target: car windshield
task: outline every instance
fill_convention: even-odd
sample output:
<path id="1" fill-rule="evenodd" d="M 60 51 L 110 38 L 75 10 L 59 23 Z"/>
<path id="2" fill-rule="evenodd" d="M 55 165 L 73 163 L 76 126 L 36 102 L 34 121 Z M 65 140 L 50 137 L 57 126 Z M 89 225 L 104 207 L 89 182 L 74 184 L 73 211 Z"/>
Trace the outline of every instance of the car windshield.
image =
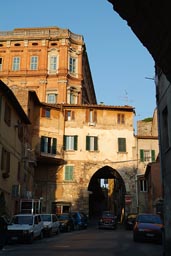
<path id="1" fill-rule="evenodd" d="M 102 216 L 104 218 L 113 218 L 115 216 L 111 213 L 103 213 Z"/>
<path id="2" fill-rule="evenodd" d="M 138 215 L 137 221 L 143 223 L 151 223 L 162 224 L 162 220 L 161 220 L 160 216 L 154 215 L 140 215 L 139 217 Z"/>
<path id="3" fill-rule="evenodd" d="M 51 219 L 51 215 L 45 215 L 47 214 L 43 215 L 42 213 L 41 217 L 43 221 L 49 221 L 50 223 Z"/>
<path id="4" fill-rule="evenodd" d="M 14 216 L 12 220 L 12 223 L 15 224 L 27 224 L 32 225 L 33 223 L 33 216 Z"/>
<path id="5" fill-rule="evenodd" d="M 59 215 L 58 218 L 59 216 L 59 220 L 65 220 L 69 218 L 69 216 L 67 215 Z"/>

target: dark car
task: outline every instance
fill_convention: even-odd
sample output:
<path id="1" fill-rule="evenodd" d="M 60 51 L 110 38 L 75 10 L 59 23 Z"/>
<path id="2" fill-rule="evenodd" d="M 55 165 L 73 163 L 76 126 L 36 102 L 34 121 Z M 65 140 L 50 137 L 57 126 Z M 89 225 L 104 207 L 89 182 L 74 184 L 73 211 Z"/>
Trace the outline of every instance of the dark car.
<path id="1" fill-rule="evenodd" d="M 99 219 L 98 223 L 98 227 L 99 229 L 103 228 L 107 229 L 105 228 L 110 229 L 116 229 L 117 225 L 117 218 L 113 213 L 108 211 L 104 211 Z"/>
<path id="2" fill-rule="evenodd" d="M 137 215 L 136 213 L 130 213 L 126 216 L 125 221 L 125 228 L 128 230 L 132 230 L 135 223 L 135 222 Z"/>
<path id="3" fill-rule="evenodd" d="M 74 230 L 75 228 L 74 220 L 71 214 L 69 213 L 65 213 L 58 215 L 58 219 L 60 223 L 60 231 L 63 232 L 69 232 Z"/>
<path id="4" fill-rule="evenodd" d="M 162 220 L 160 216 L 156 214 L 142 213 L 143 214 L 138 214 L 133 228 L 133 238 L 135 242 L 140 241 L 153 241 L 157 242 L 162 243 L 163 224 Z"/>
<path id="5" fill-rule="evenodd" d="M 82 214 L 84 213 L 78 212 L 71 212 L 71 214 L 74 220 L 75 228 L 77 230 L 83 229 L 87 228 L 87 223 L 88 225 L 86 215 Z"/>

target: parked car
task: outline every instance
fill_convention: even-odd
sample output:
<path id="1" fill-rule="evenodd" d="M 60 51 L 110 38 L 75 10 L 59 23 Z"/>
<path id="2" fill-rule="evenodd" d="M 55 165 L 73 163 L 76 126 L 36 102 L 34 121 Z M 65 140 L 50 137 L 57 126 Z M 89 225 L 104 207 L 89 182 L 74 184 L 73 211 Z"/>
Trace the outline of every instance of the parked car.
<path id="1" fill-rule="evenodd" d="M 74 220 L 71 214 L 69 213 L 65 213 L 58 215 L 58 217 L 60 224 L 60 231 L 63 232 L 69 232 L 73 230 L 74 230 L 75 224 L 74 225 Z"/>
<path id="2" fill-rule="evenodd" d="M 18 215 L 14 215 L 10 223 L 7 228 L 8 237 L 8 241 L 10 242 L 15 241 L 26 241 L 30 243 L 32 243 L 35 238 L 43 238 L 43 222 L 41 218 L 40 214 L 16 214 Z"/>
<path id="3" fill-rule="evenodd" d="M 99 229 L 103 228 L 112 229 L 116 229 L 117 225 L 117 218 L 112 212 L 108 211 L 104 211 L 99 219 L 98 223 L 98 227 Z"/>
<path id="4" fill-rule="evenodd" d="M 44 230 L 43 228 L 44 236 L 51 236 L 53 234 L 59 234 L 60 230 L 60 223 L 56 215 L 54 214 L 41 214 L 41 217 L 43 222 Z"/>
<path id="5" fill-rule="evenodd" d="M 135 222 L 137 215 L 136 213 L 130 213 L 126 216 L 125 221 L 125 228 L 128 230 L 132 230 L 135 223 Z"/>
<path id="6" fill-rule="evenodd" d="M 79 212 L 71 212 L 71 214 L 74 220 L 75 229 L 78 230 L 87 228 L 87 219 L 83 213 Z"/>
<path id="7" fill-rule="evenodd" d="M 133 238 L 135 242 L 140 241 L 155 241 L 161 243 L 162 243 L 163 224 L 162 220 L 160 216 L 156 214 L 142 213 L 140 214 L 138 214 L 133 228 Z"/>

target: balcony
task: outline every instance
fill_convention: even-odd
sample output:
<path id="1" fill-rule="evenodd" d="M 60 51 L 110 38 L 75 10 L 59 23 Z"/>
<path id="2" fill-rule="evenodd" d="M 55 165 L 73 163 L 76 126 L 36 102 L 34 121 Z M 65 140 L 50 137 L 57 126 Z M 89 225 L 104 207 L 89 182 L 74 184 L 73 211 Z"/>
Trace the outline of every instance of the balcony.
<path id="1" fill-rule="evenodd" d="M 37 163 L 44 164 L 56 165 L 60 165 L 65 163 L 64 159 L 63 146 L 58 146 L 56 152 L 54 153 L 52 153 L 52 150 L 45 150 L 42 152 L 43 151 L 37 152 L 36 150 L 36 153 Z"/>

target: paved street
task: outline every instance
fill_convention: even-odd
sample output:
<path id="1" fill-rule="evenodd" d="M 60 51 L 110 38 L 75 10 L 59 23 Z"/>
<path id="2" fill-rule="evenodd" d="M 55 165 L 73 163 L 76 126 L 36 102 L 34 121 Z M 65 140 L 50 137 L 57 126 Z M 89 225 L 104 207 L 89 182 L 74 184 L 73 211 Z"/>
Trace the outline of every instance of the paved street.
<path id="1" fill-rule="evenodd" d="M 68 233 L 62 233 L 56 236 L 53 236 L 49 238 L 45 238 L 41 240 L 34 241 L 34 243 L 30 245 L 28 244 L 22 244 L 10 245 L 6 246 L 5 250 L 0 253 L 0 255 L 7 256 L 35 256 L 39 255 L 44 256 L 76 256 L 74 255 L 81 256 L 137 256 L 162 256 L 162 245 L 150 243 L 135 243 L 132 238 L 132 231 L 127 231 L 119 226 L 117 230 L 98 230 L 97 226 L 93 225 L 86 230 L 76 231 Z"/>

